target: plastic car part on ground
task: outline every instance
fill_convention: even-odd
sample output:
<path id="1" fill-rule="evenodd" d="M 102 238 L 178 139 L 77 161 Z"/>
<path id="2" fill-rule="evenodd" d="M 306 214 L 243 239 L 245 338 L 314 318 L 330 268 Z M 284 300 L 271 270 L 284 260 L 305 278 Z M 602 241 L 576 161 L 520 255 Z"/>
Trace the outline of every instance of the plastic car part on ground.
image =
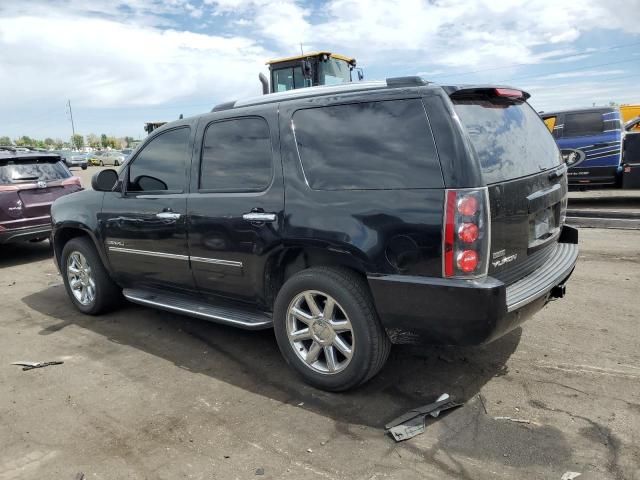
<path id="1" fill-rule="evenodd" d="M 433 403 L 413 409 L 388 423 L 385 428 L 392 436 L 396 442 L 404 441 L 424 432 L 425 428 L 425 418 L 429 415 L 436 419 L 442 411 L 454 408 L 463 405 L 452 400 L 448 394 L 444 393 Z"/>

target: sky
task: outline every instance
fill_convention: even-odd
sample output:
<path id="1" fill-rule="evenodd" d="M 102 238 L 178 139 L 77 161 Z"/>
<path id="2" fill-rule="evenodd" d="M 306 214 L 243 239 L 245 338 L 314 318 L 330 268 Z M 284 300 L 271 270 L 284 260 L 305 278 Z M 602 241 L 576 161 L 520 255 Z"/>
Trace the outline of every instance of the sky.
<path id="1" fill-rule="evenodd" d="M 619 103 L 640 103 L 640 0 L 331 0 L 323 1 L 303 0 L 0 0 L 0 136 L 69 138 L 72 130 L 66 101 L 71 101 L 76 133 L 144 137 L 143 124 L 148 121 L 168 121 L 209 111 L 215 104 L 261 93 L 258 73 L 267 71 L 264 61 L 274 58 L 315 50 L 327 50 L 355 57 L 367 80 L 416 74 L 440 84 L 481 83 L 509 84 L 530 92 L 530 102 L 538 111 Z"/>

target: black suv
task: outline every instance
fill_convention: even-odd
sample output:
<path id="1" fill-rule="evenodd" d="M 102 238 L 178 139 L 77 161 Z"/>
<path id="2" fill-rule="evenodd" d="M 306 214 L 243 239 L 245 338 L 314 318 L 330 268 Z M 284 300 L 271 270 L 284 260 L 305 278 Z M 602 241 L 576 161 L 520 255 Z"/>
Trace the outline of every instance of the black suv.
<path id="1" fill-rule="evenodd" d="M 483 344 L 502 336 L 554 298 L 562 297 L 578 256 L 577 231 L 564 225 L 567 196 L 567 171 L 551 134 L 527 101 L 528 93 L 508 88 L 438 86 L 413 76 L 376 82 L 308 88 L 219 105 L 208 114 L 167 124 L 153 132 L 118 173 L 108 169 L 94 176 L 93 189 L 60 199 L 53 206 L 55 256 L 71 300 L 82 313 L 98 314 L 112 307 L 121 294 L 132 302 L 249 329 L 273 328 L 284 359 L 310 383 L 326 390 L 344 390 L 365 382 L 383 367 L 392 343 Z"/>

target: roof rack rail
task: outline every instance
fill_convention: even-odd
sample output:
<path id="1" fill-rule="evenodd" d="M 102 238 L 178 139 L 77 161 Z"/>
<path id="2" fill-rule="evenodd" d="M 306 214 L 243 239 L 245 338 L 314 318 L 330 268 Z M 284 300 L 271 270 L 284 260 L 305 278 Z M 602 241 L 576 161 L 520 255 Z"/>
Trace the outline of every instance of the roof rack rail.
<path id="1" fill-rule="evenodd" d="M 418 76 L 409 76 L 405 77 L 397 77 L 387 78 L 386 81 L 375 81 L 357 82 L 334 85 L 322 85 L 267 94 L 219 104 L 213 107 L 212 112 L 226 110 L 240 107 L 271 103 L 290 99 L 310 97 L 327 94 L 353 92 L 386 88 L 387 87 L 400 87 L 423 86 L 427 85 L 431 83 Z"/>

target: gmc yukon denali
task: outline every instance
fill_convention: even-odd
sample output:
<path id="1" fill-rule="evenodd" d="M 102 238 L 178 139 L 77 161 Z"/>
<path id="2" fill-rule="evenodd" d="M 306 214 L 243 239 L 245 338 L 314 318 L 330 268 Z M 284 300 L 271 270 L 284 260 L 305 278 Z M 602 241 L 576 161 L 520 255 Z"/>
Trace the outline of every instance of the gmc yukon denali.
<path id="1" fill-rule="evenodd" d="M 366 382 L 382 368 L 393 343 L 481 345 L 506 334 L 555 298 L 562 297 L 578 256 L 578 232 L 564 224 L 567 201 L 567 168 L 548 129 L 527 102 L 528 93 L 513 88 L 490 86 L 439 86 L 413 76 L 374 82 L 308 88 L 222 104 L 205 114 L 168 124 L 154 131 L 119 171 L 105 170 L 94 176 L 91 189 L 58 199 L 52 209 L 55 258 L 71 301 L 80 311 L 94 316 L 113 308 L 121 297 L 139 304 L 248 329 L 272 329 L 286 362 L 311 384 L 326 390 L 345 390 Z"/>

